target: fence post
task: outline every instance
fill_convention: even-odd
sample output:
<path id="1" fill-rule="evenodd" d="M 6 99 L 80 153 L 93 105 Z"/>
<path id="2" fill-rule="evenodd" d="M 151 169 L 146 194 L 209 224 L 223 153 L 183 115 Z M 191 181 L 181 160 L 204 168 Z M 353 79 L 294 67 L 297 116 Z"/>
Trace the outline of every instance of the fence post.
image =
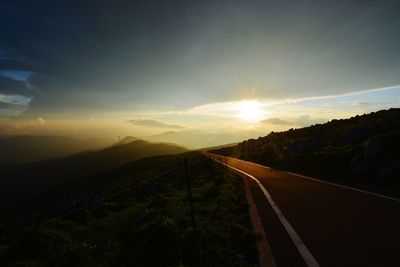
<path id="1" fill-rule="evenodd" d="M 209 160 L 209 169 L 210 177 L 212 180 L 214 184 L 214 187 L 217 193 L 219 183 L 217 175 L 215 169 L 214 161 L 213 160 L 210 155 Z M 220 162 L 219 160 L 218 162 Z"/>

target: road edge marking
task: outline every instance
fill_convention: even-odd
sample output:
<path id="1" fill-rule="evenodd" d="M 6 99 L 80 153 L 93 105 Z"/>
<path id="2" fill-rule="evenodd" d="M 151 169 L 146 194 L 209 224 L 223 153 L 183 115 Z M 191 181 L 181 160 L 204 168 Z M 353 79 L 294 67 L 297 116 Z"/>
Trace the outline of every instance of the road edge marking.
<path id="1" fill-rule="evenodd" d="M 323 183 L 334 186 L 340 187 L 346 189 L 355 191 L 359 192 L 364 193 L 375 196 L 376 197 L 380 197 L 389 200 L 400 202 L 400 199 L 373 192 L 368 191 L 354 187 L 343 185 L 327 181 L 315 178 L 310 177 L 303 175 L 291 172 L 285 172 L 288 174 L 310 180 Z"/>
<path id="2" fill-rule="evenodd" d="M 263 225 L 250 188 L 250 181 L 247 176 L 241 175 L 234 173 L 234 174 L 242 179 L 244 186 L 245 195 L 249 206 L 249 211 L 251 219 L 251 222 L 254 233 L 261 235 L 261 239 L 257 241 L 257 248 L 259 251 L 259 261 L 260 267 L 276 267 L 276 265 L 272 250 L 270 245 Z"/>
<path id="3" fill-rule="evenodd" d="M 297 249 L 301 255 L 305 262 L 308 267 L 318 267 L 320 266 L 314 257 L 303 242 L 300 237 L 288 221 L 272 198 L 270 194 L 257 178 L 247 173 L 228 164 L 215 160 L 218 162 L 238 172 L 243 174 L 252 179 L 256 182 L 264 194 L 275 213 L 278 217 L 281 223 L 289 235 Z"/>
<path id="4" fill-rule="evenodd" d="M 400 202 L 399 198 L 389 196 L 378 193 L 368 191 L 354 187 L 340 184 L 320 179 L 307 176 L 292 172 L 275 169 L 261 164 L 248 161 L 232 157 L 228 157 L 226 158 L 231 159 L 257 166 L 270 170 L 272 169 L 272 170 L 286 173 L 291 175 L 300 177 L 302 178 L 311 180 L 339 187 L 346 189 L 360 192 L 375 196 L 376 197 L 380 197 L 389 200 Z M 224 164 L 226 163 L 221 162 Z M 220 156 L 223 157 L 225 156 Z"/>

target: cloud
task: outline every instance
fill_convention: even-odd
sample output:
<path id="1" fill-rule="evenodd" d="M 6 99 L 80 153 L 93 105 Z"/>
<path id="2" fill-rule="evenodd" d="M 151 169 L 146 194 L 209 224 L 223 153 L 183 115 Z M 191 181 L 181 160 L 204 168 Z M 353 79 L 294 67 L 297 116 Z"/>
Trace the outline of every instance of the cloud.
<path id="1" fill-rule="evenodd" d="M 140 126 L 156 128 L 160 128 L 177 129 L 183 129 L 184 127 L 180 125 L 166 123 L 161 121 L 146 119 L 133 119 L 126 122 Z"/>
<path id="2" fill-rule="evenodd" d="M 383 106 L 394 106 L 399 104 L 400 102 L 398 101 L 394 101 L 390 102 L 356 102 L 351 105 L 357 107 L 366 107 Z"/>
<path id="3" fill-rule="evenodd" d="M 297 126 L 302 126 L 300 127 L 309 126 L 315 124 L 322 123 L 328 121 L 328 119 L 316 118 L 312 118 L 308 115 L 304 115 L 294 118 L 282 119 L 278 118 L 274 118 L 263 120 L 262 123 L 263 123 L 275 125 Z"/>
<path id="4" fill-rule="evenodd" d="M 45 123 L 45 121 L 43 117 L 39 117 L 38 119 L 37 117 L 37 121 L 38 125 L 44 125 Z"/>
<path id="5" fill-rule="evenodd" d="M 48 128 L 46 128 L 47 123 L 43 117 L 33 118 L 26 119 L 21 117 L 12 118 L 8 117 L 0 117 L 0 135 L 9 135 L 34 134 L 47 132 Z"/>
<path id="6" fill-rule="evenodd" d="M 0 70 L 4 70 L 7 71 L 11 70 L 20 71 L 27 71 L 27 70 L 31 71 L 35 70 L 35 68 L 32 63 L 31 63 L 27 61 L 18 59 L 0 58 Z"/>
<path id="7" fill-rule="evenodd" d="M 14 103 L 4 102 L 5 101 L 0 101 L 0 109 L 17 110 L 23 110 L 27 107 L 24 105 Z"/>
<path id="8" fill-rule="evenodd" d="M 287 120 L 283 120 L 278 118 L 270 118 L 272 119 L 267 119 L 262 121 L 262 123 L 266 123 L 276 125 L 293 125 L 293 122 Z"/>
<path id="9" fill-rule="evenodd" d="M 7 77 L 1 76 L 0 77 L 0 94 L 7 95 L 15 95 L 28 96 L 26 97 L 32 96 L 32 90 L 30 90 L 27 86 L 25 81 L 15 80 Z"/>
<path id="10" fill-rule="evenodd" d="M 323 123 L 329 120 L 327 119 L 316 118 L 312 118 L 308 115 L 302 115 L 304 116 L 300 116 L 294 119 L 294 121 L 293 121 L 295 125 L 304 126 L 309 126 L 314 124 Z"/>
<path id="11" fill-rule="evenodd" d="M 40 81 L 32 80 L 32 84 L 38 94 L 30 105 L 29 115 L 52 113 L 73 113 L 84 109 L 101 112 L 140 106 L 149 107 L 188 108 L 213 102 L 232 101 L 240 98 L 263 97 L 284 99 L 288 96 L 298 98 L 320 95 L 334 94 L 395 84 L 399 83 L 399 44 L 398 29 L 400 24 L 397 1 L 368 1 L 361 13 L 358 1 L 346 1 L 342 5 L 333 1 L 323 5 L 313 5 L 311 1 L 286 5 L 276 1 L 199 1 L 120 1 L 116 4 L 100 4 L 95 1 L 86 1 L 78 6 L 69 1 L 55 1 L 45 0 L 21 5 L 14 1 L 2 1 L 0 11 L 0 32 L 8 32 L 0 42 L 0 69 L 29 71 L 55 78 Z M 369 30 L 360 31 L 360 25 Z M 298 26 L 294 32 L 293 25 Z"/>

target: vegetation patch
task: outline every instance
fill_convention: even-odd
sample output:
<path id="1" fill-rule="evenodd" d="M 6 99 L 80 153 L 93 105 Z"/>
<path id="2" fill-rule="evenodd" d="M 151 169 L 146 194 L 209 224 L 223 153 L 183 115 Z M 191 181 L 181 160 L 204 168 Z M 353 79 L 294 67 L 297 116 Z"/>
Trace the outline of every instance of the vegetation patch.
<path id="1" fill-rule="evenodd" d="M 235 146 L 212 150 L 211 152 L 222 155 L 235 157 L 259 163 L 280 169 L 294 171 L 322 178 L 339 180 L 343 182 L 377 186 L 400 190 L 400 159 L 398 151 L 400 144 L 400 109 L 391 109 L 340 120 L 333 120 L 324 124 L 319 124 L 299 129 L 292 129 L 282 132 L 272 132 L 264 137 L 244 141 Z"/>
<path id="2" fill-rule="evenodd" d="M 81 183 L 78 188 L 91 193 L 93 184 L 98 193 L 89 195 L 86 204 L 58 218 L 45 222 L 28 225 L 9 238 L 5 236 L 0 245 L 1 260 L 0 264 L 4 266 L 196 266 L 252 266 L 258 264 L 258 255 L 255 244 L 255 237 L 252 233 L 249 214 L 241 179 L 215 163 L 200 153 L 195 152 L 172 156 L 164 156 L 140 160 L 114 170 L 90 177 L 84 187 Z M 188 177 L 191 180 L 195 217 L 193 222 L 190 210 L 187 183 Z M 185 157 L 189 165 L 186 171 L 183 162 Z"/>

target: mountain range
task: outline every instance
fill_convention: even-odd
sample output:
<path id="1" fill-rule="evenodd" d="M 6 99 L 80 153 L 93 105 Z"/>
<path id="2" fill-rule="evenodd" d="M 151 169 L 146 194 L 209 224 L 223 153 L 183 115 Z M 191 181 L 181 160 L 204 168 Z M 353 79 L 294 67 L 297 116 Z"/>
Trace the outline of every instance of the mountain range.
<path id="1" fill-rule="evenodd" d="M 36 136 L 22 135 L 20 136 L 6 136 L 0 137 L 0 164 L 37 161 L 59 157 L 64 157 L 76 153 L 89 150 L 96 150 L 104 148 L 112 144 L 112 140 L 107 138 L 78 139 L 61 136 Z"/>
<path id="2" fill-rule="evenodd" d="M 152 143 L 141 140 L 137 140 L 124 144 L 115 145 L 96 151 L 90 151 L 78 153 L 64 158 L 52 159 L 27 163 L 16 163 L 3 165 L 0 171 L 0 209 L 5 208 L 9 208 L 15 205 L 40 197 L 49 193 L 53 194 L 57 194 L 58 190 L 64 189 L 72 184 L 83 182 L 85 178 L 100 172 L 112 169 L 127 163 L 143 158 L 161 155 L 176 154 L 187 151 L 187 149 L 173 144 L 157 143 Z"/>

